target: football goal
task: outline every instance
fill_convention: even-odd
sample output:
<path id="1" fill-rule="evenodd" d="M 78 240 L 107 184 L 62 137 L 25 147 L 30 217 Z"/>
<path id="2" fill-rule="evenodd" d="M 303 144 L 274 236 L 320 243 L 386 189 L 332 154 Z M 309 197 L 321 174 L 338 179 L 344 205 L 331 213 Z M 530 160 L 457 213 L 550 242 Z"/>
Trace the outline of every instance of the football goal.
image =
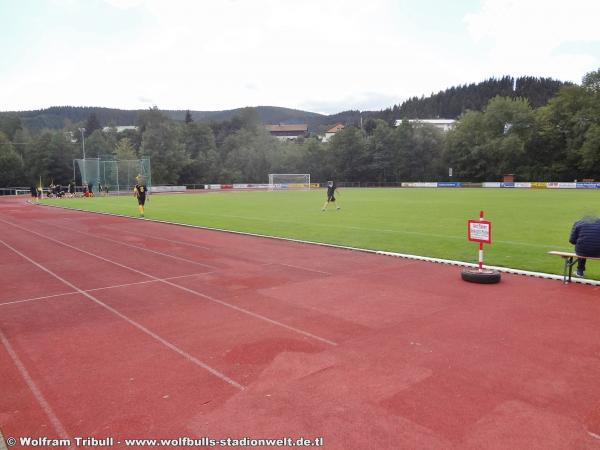
<path id="1" fill-rule="evenodd" d="M 310 174 L 269 174 L 269 189 L 273 190 L 278 189 L 292 189 L 309 190 L 311 186 L 310 178 Z"/>
<path id="2" fill-rule="evenodd" d="M 73 178 L 83 185 L 92 184 L 93 191 L 97 193 L 100 186 L 107 187 L 113 193 L 126 192 L 130 192 L 137 183 L 136 176 L 141 175 L 149 190 L 152 185 L 150 159 L 144 158 L 137 160 L 103 160 L 99 158 L 93 158 L 91 159 L 75 159 L 73 165 L 74 174 Z M 79 168 L 79 177 L 77 177 L 75 168 Z"/>

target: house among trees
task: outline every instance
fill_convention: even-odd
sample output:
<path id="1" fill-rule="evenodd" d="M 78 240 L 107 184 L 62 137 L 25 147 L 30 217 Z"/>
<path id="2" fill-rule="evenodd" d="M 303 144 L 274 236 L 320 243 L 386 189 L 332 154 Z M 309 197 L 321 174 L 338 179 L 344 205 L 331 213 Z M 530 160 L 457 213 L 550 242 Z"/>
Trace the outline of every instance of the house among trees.
<path id="1" fill-rule="evenodd" d="M 325 132 L 325 135 L 322 141 L 324 142 L 328 142 L 334 135 L 346 127 L 342 123 L 338 123 L 332 127 Z"/>
<path id="2" fill-rule="evenodd" d="M 269 124 L 264 127 L 269 131 L 272 136 L 276 137 L 281 140 L 292 139 L 290 140 L 296 139 L 300 137 L 308 137 L 308 124 Z"/>
<path id="3" fill-rule="evenodd" d="M 453 127 L 457 120 L 451 119 L 410 119 L 409 123 L 416 125 L 431 125 L 439 129 L 444 132 L 448 131 Z M 399 126 L 402 122 L 402 120 L 395 120 L 395 126 Z"/>

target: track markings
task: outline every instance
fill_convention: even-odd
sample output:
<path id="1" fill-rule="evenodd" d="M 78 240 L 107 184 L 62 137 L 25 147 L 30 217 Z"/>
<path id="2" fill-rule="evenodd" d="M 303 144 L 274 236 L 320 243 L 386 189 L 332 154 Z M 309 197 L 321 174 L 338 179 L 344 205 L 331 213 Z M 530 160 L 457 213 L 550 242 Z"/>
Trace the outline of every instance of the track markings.
<path id="1" fill-rule="evenodd" d="M 214 368 L 196 358 L 142 325 L 108 305 L 104 303 L 89 293 L 79 288 L 75 285 L 29 257 L 2 240 L 0 240 L 1 243 L 14 252 L 37 267 L 73 289 L 93 302 L 111 312 L 154 339 L 171 350 L 182 356 L 190 362 L 193 363 L 209 372 L 218 378 L 240 390 L 244 390 L 244 386 L 240 384 Z"/>
<path id="2" fill-rule="evenodd" d="M 186 246 L 190 246 L 205 250 L 213 250 L 213 248 L 193 243 L 181 241 L 150 235 L 145 234 L 144 237 L 146 237 L 152 239 L 161 240 L 167 242 L 186 245 Z"/>
<path id="3" fill-rule="evenodd" d="M 127 243 L 109 238 L 77 230 L 73 230 L 69 229 L 68 231 L 74 232 L 88 236 L 92 236 L 96 239 L 101 239 L 110 242 L 115 243 L 122 246 L 128 247 L 147 252 L 156 254 L 170 258 L 201 266 L 211 269 L 217 269 L 217 267 L 209 265 L 190 259 L 146 248 Z"/>
<path id="4" fill-rule="evenodd" d="M 168 280 L 178 279 L 213 273 L 214 272 L 201 272 L 190 274 L 170 277 L 154 280 L 149 280 L 108 286 L 83 290 L 86 292 L 92 292 L 111 289 L 145 284 Z M 0 303 L 0 307 L 4 306 L 41 300 L 68 295 L 79 294 L 79 291 L 71 291 L 62 293 L 43 296 L 20 300 L 16 300 L 7 302 Z"/>
<path id="5" fill-rule="evenodd" d="M 43 394 L 34 381 L 18 356 L 16 352 L 0 328 L 0 340 L 15 365 L 23 379 L 31 391 L 39 405 L 45 413 L 57 434 L 63 439 L 70 439 L 70 437 L 59 419 L 46 399 Z M 69 448 L 73 448 L 71 445 Z"/>
<path id="6" fill-rule="evenodd" d="M 102 236 L 98 236 L 98 234 L 93 234 L 94 238 L 98 238 L 107 240 L 122 245 L 131 246 L 141 250 L 154 252 L 166 256 L 186 261 L 195 262 L 193 261 L 170 254 L 151 250 L 141 247 L 131 245 Z M 185 246 L 189 246 L 199 248 L 205 250 L 213 250 L 207 247 L 187 242 L 153 236 L 145 234 L 144 237 L 168 242 Z M 331 275 L 331 273 L 314 269 L 280 262 L 274 263 L 268 262 L 263 265 L 279 265 L 299 270 L 308 271 L 326 275 Z M 76 232 L 90 236 L 92 236 L 92 234 L 80 231 L 81 230 L 75 230 Z"/>
<path id="7" fill-rule="evenodd" d="M 337 343 L 325 338 L 295 327 L 286 324 L 227 302 L 177 284 L 167 280 L 161 279 L 152 275 L 101 256 L 42 234 L 7 221 L 0 219 L 0 222 L 3 222 L 11 226 L 36 235 L 53 242 L 115 265 L 125 269 L 145 276 L 152 279 L 200 297 L 213 302 L 274 325 L 333 346 L 337 346 Z"/>
<path id="8" fill-rule="evenodd" d="M 10 301 L 6 302 L 0 303 L 0 307 L 5 306 L 23 303 L 31 302 L 35 301 L 48 299 L 58 297 L 72 295 L 78 293 L 75 291 L 71 291 L 67 292 L 56 294 L 31 298 L 27 299 Z"/>
<path id="9" fill-rule="evenodd" d="M 273 265 L 278 265 L 287 267 L 299 270 L 307 271 L 321 274 L 326 275 L 332 275 L 331 273 L 315 269 L 302 267 L 300 266 L 293 265 L 279 262 L 275 263 L 270 263 Z"/>

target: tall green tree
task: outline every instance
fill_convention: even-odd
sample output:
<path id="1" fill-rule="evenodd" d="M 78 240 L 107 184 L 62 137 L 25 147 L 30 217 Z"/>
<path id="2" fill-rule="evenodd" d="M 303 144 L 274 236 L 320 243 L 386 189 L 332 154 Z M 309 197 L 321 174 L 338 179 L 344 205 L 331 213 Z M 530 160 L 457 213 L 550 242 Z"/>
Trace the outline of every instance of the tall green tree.
<path id="1" fill-rule="evenodd" d="M 334 135 L 329 144 L 329 153 L 334 173 L 330 174 L 338 180 L 355 181 L 360 181 L 364 173 L 367 169 L 370 163 L 365 141 L 362 132 L 358 128 L 352 127 L 347 127 Z"/>
<path id="2" fill-rule="evenodd" d="M 411 179 L 422 181 L 435 181 L 444 179 L 444 173 L 446 169 L 443 165 L 441 160 L 444 143 L 444 137 L 442 131 L 430 125 L 425 125 L 416 127 L 412 135 L 412 152 Z"/>
<path id="3" fill-rule="evenodd" d="M 221 179 L 228 174 L 233 178 L 230 180 L 222 180 L 225 182 L 265 182 L 268 175 L 271 171 L 272 155 L 276 151 L 278 142 L 274 139 L 264 130 L 259 128 L 251 129 L 244 128 L 226 139 L 221 150 L 224 157 L 223 164 L 225 171 L 221 175 Z"/>
<path id="4" fill-rule="evenodd" d="M 181 139 L 178 127 L 171 123 L 165 122 L 152 127 L 148 126 L 145 130 L 142 137 L 141 156 L 145 156 L 150 158 L 152 167 L 152 176 L 154 184 L 177 184 L 182 170 L 188 162 L 188 157 Z"/>
<path id="5" fill-rule="evenodd" d="M 13 113 L 14 114 L 4 114 L 0 115 L 0 130 L 9 140 L 13 141 L 16 133 L 23 129 L 22 122 L 19 116 Z"/>
<path id="6" fill-rule="evenodd" d="M 520 98 L 495 97 L 489 103 L 484 112 L 484 120 L 488 142 L 486 146 L 489 167 L 486 171 L 486 179 L 491 180 L 500 180 L 503 175 L 510 173 L 520 175 L 519 170 L 523 163 L 525 156 L 525 147 L 531 138 L 534 130 L 534 117 L 533 112 L 527 100 Z"/>
<path id="7" fill-rule="evenodd" d="M 489 162 L 486 157 L 485 147 L 487 140 L 485 123 L 483 113 L 474 111 L 469 111 L 461 116 L 458 123 L 452 131 L 448 132 L 446 139 L 446 146 L 444 156 L 445 166 L 453 168 L 454 176 L 457 180 L 470 181 L 484 181 L 488 172 Z"/>
<path id="8" fill-rule="evenodd" d="M 14 149 L 11 142 L 4 133 L 0 132 L 0 187 L 12 187 L 27 186 L 27 181 L 24 172 L 23 161 L 21 157 Z"/>
<path id="9" fill-rule="evenodd" d="M 594 123 L 587 130 L 584 137 L 585 139 L 581 148 L 581 153 L 582 157 L 580 167 L 582 176 L 579 178 L 587 178 L 600 179 L 600 123 Z"/>
<path id="10" fill-rule="evenodd" d="M 397 178 L 398 158 L 398 148 L 393 129 L 388 126 L 384 121 L 371 119 L 367 122 L 370 136 L 367 145 L 367 150 L 371 157 L 371 161 L 369 169 L 369 178 L 380 182 L 393 181 Z"/>
<path id="11" fill-rule="evenodd" d="M 582 86 L 593 94 L 600 95 L 600 68 L 599 70 L 588 72 L 590 73 L 585 74 L 582 80 Z"/>
<path id="12" fill-rule="evenodd" d="M 183 139 L 185 150 L 190 158 L 195 159 L 202 155 L 212 150 L 216 150 L 216 144 L 213 132 L 209 125 L 202 123 L 189 123 L 183 127 Z"/>
<path id="13" fill-rule="evenodd" d="M 155 128 L 163 124 L 170 122 L 167 116 L 155 105 L 147 110 L 139 112 L 136 122 L 140 133 L 144 133 L 147 128 Z"/>
<path id="14" fill-rule="evenodd" d="M 91 135 L 97 130 L 101 130 L 101 125 L 97 117 L 96 113 L 92 112 L 89 116 L 86 122 L 85 127 L 85 134 L 86 138 Z"/>
<path id="15" fill-rule="evenodd" d="M 135 149 L 131 143 L 130 138 L 121 138 L 117 143 L 115 147 L 115 156 L 117 160 L 133 160 L 138 159 Z"/>
<path id="16" fill-rule="evenodd" d="M 96 129 L 89 137 L 85 139 L 85 144 L 86 158 L 99 158 L 97 157 L 105 158 L 114 154 L 116 143 L 116 135 L 114 134 L 104 133 L 102 130 Z"/>
<path id="17" fill-rule="evenodd" d="M 44 162 L 46 173 L 45 182 L 48 183 L 54 182 L 56 184 L 66 185 L 73 179 L 73 161 L 79 153 L 77 145 L 67 140 L 62 132 L 53 132 L 50 136 L 45 153 Z"/>

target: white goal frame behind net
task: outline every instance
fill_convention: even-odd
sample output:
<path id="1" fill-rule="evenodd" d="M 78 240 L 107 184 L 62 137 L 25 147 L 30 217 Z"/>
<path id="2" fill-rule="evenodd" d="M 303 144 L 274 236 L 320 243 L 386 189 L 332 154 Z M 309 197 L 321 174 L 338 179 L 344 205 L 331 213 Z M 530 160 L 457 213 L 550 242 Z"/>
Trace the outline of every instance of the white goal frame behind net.
<path id="1" fill-rule="evenodd" d="M 283 189 L 310 190 L 311 187 L 310 174 L 269 174 L 269 190 Z"/>

